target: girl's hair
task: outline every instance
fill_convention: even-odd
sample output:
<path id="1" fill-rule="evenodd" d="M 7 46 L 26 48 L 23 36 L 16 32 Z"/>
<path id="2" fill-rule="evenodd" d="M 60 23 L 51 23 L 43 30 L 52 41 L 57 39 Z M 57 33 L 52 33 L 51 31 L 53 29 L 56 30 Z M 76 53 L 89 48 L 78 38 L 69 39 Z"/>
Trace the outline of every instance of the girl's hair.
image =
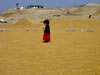
<path id="1" fill-rule="evenodd" d="M 44 23 L 49 24 L 49 20 L 44 20 L 43 24 Z"/>

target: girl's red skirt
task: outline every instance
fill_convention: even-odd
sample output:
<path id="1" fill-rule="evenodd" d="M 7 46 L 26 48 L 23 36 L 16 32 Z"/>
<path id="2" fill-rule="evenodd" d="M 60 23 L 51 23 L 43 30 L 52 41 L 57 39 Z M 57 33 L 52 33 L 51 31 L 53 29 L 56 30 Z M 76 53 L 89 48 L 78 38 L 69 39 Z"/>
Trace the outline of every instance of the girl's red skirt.
<path id="1" fill-rule="evenodd" d="M 50 41 L 50 33 L 44 33 L 43 38 L 44 41 Z"/>

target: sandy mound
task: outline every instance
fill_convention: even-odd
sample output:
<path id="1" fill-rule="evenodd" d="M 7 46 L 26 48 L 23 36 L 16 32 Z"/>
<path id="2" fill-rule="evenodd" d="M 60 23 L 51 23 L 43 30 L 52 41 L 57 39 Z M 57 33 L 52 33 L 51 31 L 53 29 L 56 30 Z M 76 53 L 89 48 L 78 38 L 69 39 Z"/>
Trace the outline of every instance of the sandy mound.
<path id="1" fill-rule="evenodd" d="M 33 23 L 30 19 L 24 18 L 22 18 L 22 19 L 15 23 L 15 25 L 33 25 Z"/>

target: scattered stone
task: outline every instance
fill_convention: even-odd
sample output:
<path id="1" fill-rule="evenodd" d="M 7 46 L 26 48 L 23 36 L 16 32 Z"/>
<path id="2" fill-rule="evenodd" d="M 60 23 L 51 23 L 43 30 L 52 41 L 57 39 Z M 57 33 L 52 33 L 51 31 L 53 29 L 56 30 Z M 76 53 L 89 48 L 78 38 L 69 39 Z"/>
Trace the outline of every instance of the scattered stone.
<path id="1" fill-rule="evenodd" d="M 85 30 L 81 29 L 80 32 L 85 32 Z"/>
<path id="2" fill-rule="evenodd" d="M 6 29 L 0 29 L 0 32 L 2 32 L 6 31 Z"/>
<path id="3" fill-rule="evenodd" d="M 91 30 L 87 30 L 87 32 L 94 32 Z"/>
<path id="4" fill-rule="evenodd" d="M 31 30 L 28 29 L 25 31 L 29 32 Z"/>
<path id="5" fill-rule="evenodd" d="M 71 29 L 67 29 L 69 30 L 66 30 L 66 32 L 76 32 L 76 30 Z"/>

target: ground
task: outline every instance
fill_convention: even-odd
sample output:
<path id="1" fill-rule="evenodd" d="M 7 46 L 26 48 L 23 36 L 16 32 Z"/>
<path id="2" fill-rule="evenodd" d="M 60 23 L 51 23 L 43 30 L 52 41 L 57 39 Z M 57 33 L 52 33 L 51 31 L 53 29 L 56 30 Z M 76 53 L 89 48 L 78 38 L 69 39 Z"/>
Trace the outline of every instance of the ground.
<path id="1" fill-rule="evenodd" d="M 69 18 L 71 19 L 66 18 L 62 18 L 60 19 L 53 19 L 49 22 L 51 22 L 50 27 L 51 25 L 51 42 L 49 43 L 43 43 L 42 40 L 43 32 L 41 28 L 43 26 L 41 22 L 41 26 L 27 26 L 19 25 L 21 26 L 9 25 L 1 25 L 0 29 L 1 28 L 4 28 L 8 30 L 4 32 L 0 32 L 0 75 L 100 75 L 100 51 L 100 24 L 100 19 L 77 19 Z M 73 29 L 77 32 L 66 32 L 67 29 Z M 89 29 L 93 31 L 91 32 L 87 32 L 85 31 Z M 28 29 L 30 31 L 25 31 Z"/>

